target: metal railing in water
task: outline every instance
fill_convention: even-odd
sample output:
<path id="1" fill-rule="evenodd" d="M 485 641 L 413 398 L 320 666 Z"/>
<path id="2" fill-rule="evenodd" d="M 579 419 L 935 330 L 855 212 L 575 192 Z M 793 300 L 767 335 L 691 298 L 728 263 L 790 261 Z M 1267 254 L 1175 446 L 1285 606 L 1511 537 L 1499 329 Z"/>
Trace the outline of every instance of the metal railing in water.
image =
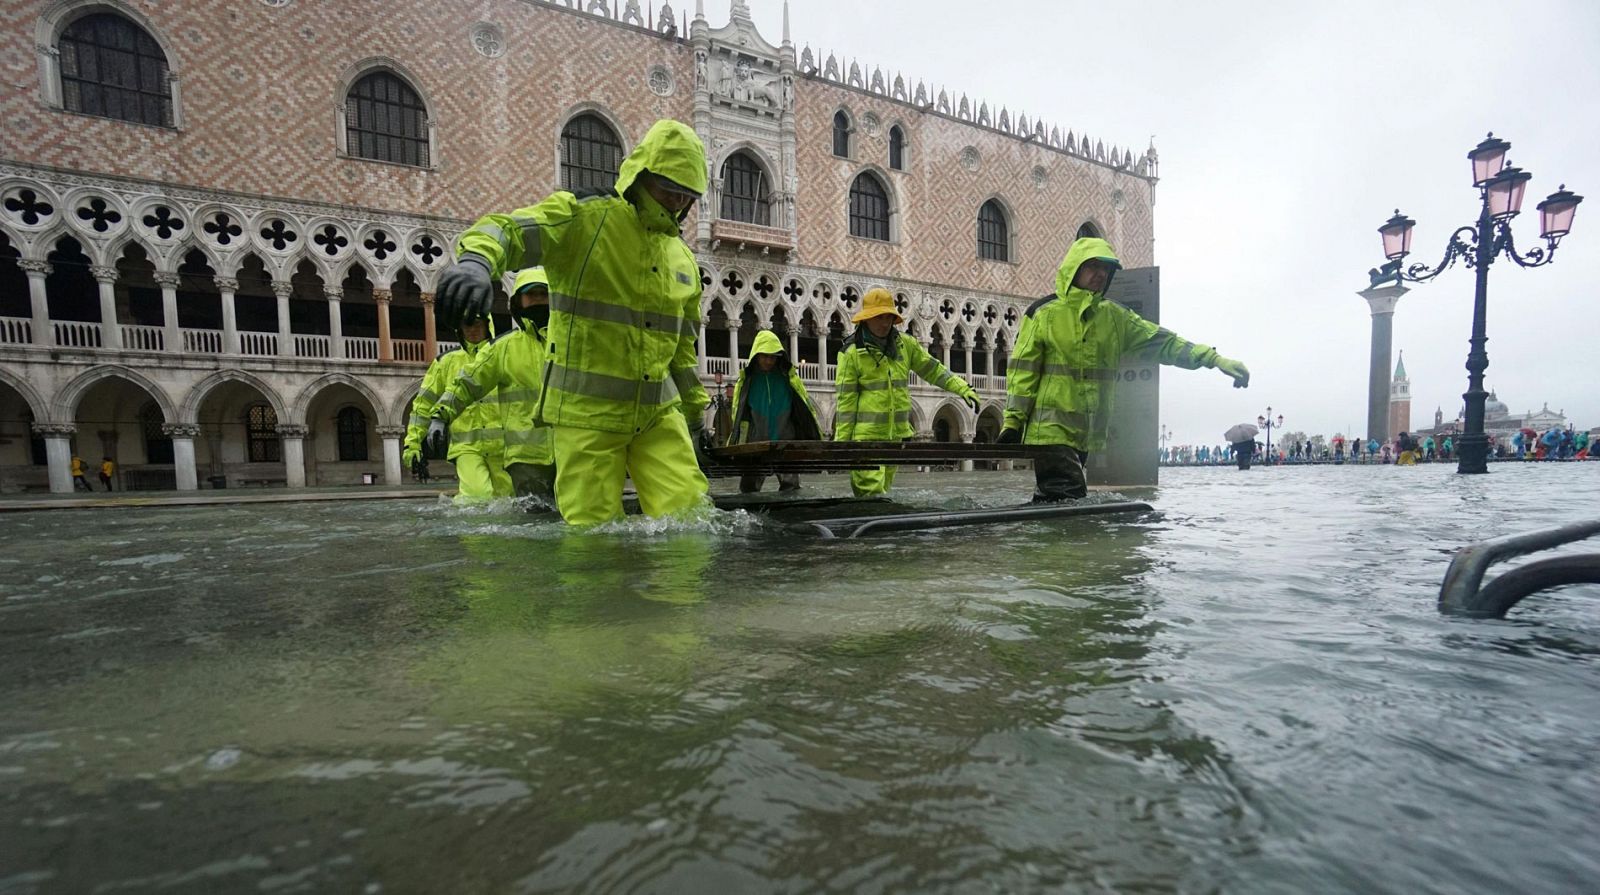
<path id="1" fill-rule="evenodd" d="M 1549 549 L 1600 534 L 1600 519 L 1548 529 L 1491 539 L 1462 548 L 1451 562 L 1442 584 L 1438 604 L 1440 612 L 1480 618 L 1500 618 L 1525 597 L 1538 591 L 1570 584 L 1600 584 L 1600 554 L 1583 554 L 1557 557 L 1534 561 L 1505 572 L 1485 584 L 1484 577 L 1490 565 L 1512 558 Z"/>

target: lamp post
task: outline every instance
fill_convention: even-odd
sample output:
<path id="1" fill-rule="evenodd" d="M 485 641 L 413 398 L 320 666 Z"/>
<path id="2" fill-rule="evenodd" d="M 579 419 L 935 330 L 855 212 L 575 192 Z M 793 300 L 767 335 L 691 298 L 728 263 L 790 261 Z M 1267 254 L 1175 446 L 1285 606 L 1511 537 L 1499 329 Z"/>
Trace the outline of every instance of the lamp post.
<path id="1" fill-rule="evenodd" d="M 1488 440 L 1483 428 L 1487 393 L 1483 387 L 1483 374 L 1487 367 L 1485 316 L 1489 267 L 1500 254 L 1522 267 L 1536 267 L 1551 263 L 1560 239 L 1570 231 L 1576 208 L 1583 198 L 1561 187 L 1537 205 L 1545 247 L 1534 247 L 1524 254 L 1516 251 L 1509 221 L 1520 212 L 1524 191 L 1531 174 L 1508 164 L 1506 154 L 1512 144 L 1491 134 L 1467 155 L 1473 166 L 1473 185 L 1480 189 L 1481 209 L 1476 224 L 1459 227 L 1450 237 L 1443 260 L 1433 267 L 1418 263 L 1402 269 L 1403 260 L 1409 252 L 1414 222 L 1398 211 L 1379 229 L 1388 263 L 1372 272 L 1373 287 L 1387 280 L 1421 282 L 1432 280 L 1459 259 L 1476 271 L 1473 325 L 1467 364 L 1469 387 L 1465 399 L 1464 431 L 1457 441 L 1458 473 L 1486 473 Z"/>
<path id="2" fill-rule="evenodd" d="M 1274 426 L 1282 427 L 1284 418 L 1280 412 L 1274 421 L 1272 414 L 1272 409 L 1269 405 L 1264 416 L 1258 415 L 1257 424 L 1266 430 L 1266 447 L 1265 451 L 1266 461 L 1271 465 L 1274 461 L 1271 451 L 1271 431 Z"/>

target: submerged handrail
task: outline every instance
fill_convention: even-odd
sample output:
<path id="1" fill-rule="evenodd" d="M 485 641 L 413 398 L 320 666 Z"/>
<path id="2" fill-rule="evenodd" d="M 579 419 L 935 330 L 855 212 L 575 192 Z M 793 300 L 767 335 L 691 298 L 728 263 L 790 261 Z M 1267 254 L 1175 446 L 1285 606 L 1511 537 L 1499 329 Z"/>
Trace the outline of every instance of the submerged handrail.
<path id="1" fill-rule="evenodd" d="M 1552 548 L 1600 534 L 1600 520 L 1591 520 L 1543 530 L 1495 538 L 1467 546 L 1458 551 L 1443 579 L 1438 604 L 1440 612 L 1477 617 L 1499 618 L 1524 597 L 1538 590 L 1570 583 L 1600 583 L 1600 554 L 1542 560 L 1503 574 L 1486 586 L 1482 582 L 1489 565 L 1515 557 Z"/>
<path id="2" fill-rule="evenodd" d="M 834 530 L 849 531 L 843 537 L 854 539 L 875 531 L 904 531 L 1041 518 L 1052 518 L 1152 511 L 1151 505 L 1140 502 L 1117 502 L 1091 505 L 1071 505 L 1053 504 L 957 511 L 948 511 L 818 520 L 807 524 L 823 538 L 830 539 L 842 536 Z"/>

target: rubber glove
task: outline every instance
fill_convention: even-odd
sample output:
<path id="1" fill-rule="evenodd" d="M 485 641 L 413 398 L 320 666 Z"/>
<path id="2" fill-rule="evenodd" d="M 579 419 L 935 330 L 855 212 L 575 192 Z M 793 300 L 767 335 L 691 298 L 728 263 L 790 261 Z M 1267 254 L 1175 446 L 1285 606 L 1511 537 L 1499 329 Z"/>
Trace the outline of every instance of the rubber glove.
<path id="1" fill-rule="evenodd" d="M 458 326 L 463 319 L 485 318 L 489 315 L 494 295 L 491 280 L 491 265 L 482 256 L 469 252 L 461 255 L 453 266 L 443 272 L 440 278 L 436 293 L 439 314 L 449 326 Z"/>
<path id="2" fill-rule="evenodd" d="M 702 469 L 713 465 L 715 461 L 710 454 L 712 443 L 703 423 L 696 424 L 692 423 L 689 432 L 694 449 L 695 458 L 697 463 Z"/>
<path id="3" fill-rule="evenodd" d="M 402 460 L 403 466 L 408 469 L 414 467 L 422 457 L 421 451 L 413 448 L 407 448 L 403 451 Z"/>
<path id="4" fill-rule="evenodd" d="M 1000 433 L 997 439 L 997 444 L 1017 444 L 1021 443 L 1022 437 L 1022 433 L 1020 429 L 1014 428 L 1003 428 Z"/>
<path id="5" fill-rule="evenodd" d="M 446 459 L 449 446 L 449 425 L 441 418 L 436 417 L 431 419 L 427 433 L 423 439 L 424 455 L 431 459 Z"/>
<path id="6" fill-rule="evenodd" d="M 1234 388 L 1248 388 L 1250 373 L 1244 364 L 1236 360 L 1224 357 L 1219 355 L 1216 359 L 1216 367 L 1233 380 Z"/>
<path id="7" fill-rule="evenodd" d="M 979 411 L 980 403 L 978 398 L 974 395 L 963 396 L 963 400 L 976 415 Z"/>

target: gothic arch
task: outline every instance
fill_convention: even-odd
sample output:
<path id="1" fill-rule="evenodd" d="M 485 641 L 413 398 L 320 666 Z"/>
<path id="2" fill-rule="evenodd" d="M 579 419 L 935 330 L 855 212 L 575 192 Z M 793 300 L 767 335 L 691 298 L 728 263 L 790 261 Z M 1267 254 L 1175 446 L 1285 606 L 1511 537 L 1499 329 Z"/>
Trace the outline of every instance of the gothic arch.
<path id="1" fill-rule="evenodd" d="M 366 58 L 346 68 L 339 78 L 333 98 L 335 113 L 335 135 L 337 152 L 343 157 L 364 158 L 352 154 L 348 142 L 347 100 L 351 91 L 361 79 L 374 72 L 386 72 L 400 79 L 416 93 L 424 108 L 428 156 L 428 165 L 416 166 L 427 171 L 437 169 L 439 164 L 437 129 L 437 104 L 417 73 L 392 57 L 379 55 Z"/>
<path id="2" fill-rule="evenodd" d="M 955 420 L 955 430 L 952 434 L 958 442 L 966 442 L 971 438 L 972 432 L 969 427 L 969 418 L 976 419 L 965 404 L 953 398 L 946 398 L 937 402 L 929 419 L 938 419 L 946 410 L 950 411 L 949 417 Z M 929 426 L 930 433 L 932 424 L 930 421 Z M 922 431 L 919 425 L 918 432 Z"/>
<path id="3" fill-rule="evenodd" d="M 64 109 L 58 46 L 61 35 L 71 24 L 90 15 L 105 13 L 125 18 L 145 31 L 161 49 L 167 65 L 173 129 L 181 129 L 183 125 L 182 105 L 179 87 L 182 66 L 174 43 L 137 8 L 124 0 L 57 0 L 42 13 L 36 23 L 34 42 L 40 79 L 40 96 L 45 105 L 54 110 Z"/>
<path id="4" fill-rule="evenodd" d="M 292 406 L 290 415 L 287 419 L 280 417 L 281 421 L 290 422 L 303 425 L 307 423 L 305 416 L 312 401 L 323 391 L 330 386 L 337 384 L 349 386 L 364 397 L 375 414 L 381 413 L 391 403 L 382 400 L 367 382 L 343 372 L 334 372 L 320 376 L 301 389 Z M 390 425 L 390 420 L 381 420 L 380 425 Z"/>
<path id="5" fill-rule="evenodd" d="M 403 427 L 409 425 L 409 420 L 407 414 L 408 406 L 420 392 L 420 380 L 412 379 L 406 387 L 402 389 L 397 398 L 388 409 L 388 419 L 395 421 L 395 424 Z M 381 412 L 380 408 L 375 407 L 375 411 Z"/>
<path id="6" fill-rule="evenodd" d="M 1080 225 L 1075 234 L 1074 239 L 1081 238 L 1104 238 L 1105 230 L 1101 225 L 1091 218 L 1086 218 Z"/>
<path id="7" fill-rule="evenodd" d="M 888 208 L 888 239 L 882 242 L 892 245 L 899 245 L 901 237 L 901 204 L 894 181 L 883 167 L 874 163 L 860 165 L 850 179 L 842 209 L 844 213 L 844 232 L 855 238 L 881 242 L 875 239 L 857 236 L 850 231 L 850 192 L 859 178 L 871 176 L 884 191 Z"/>
<path id="8" fill-rule="evenodd" d="M 193 386 L 180 407 L 176 422 L 187 423 L 197 423 L 199 411 L 209 393 L 220 385 L 229 382 L 239 382 L 250 386 L 258 391 L 270 404 L 279 420 L 286 420 L 285 405 L 277 391 L 259 377 L 240 369 L 222 369 L 211 374 Z"/>
<path id="9" fill-rule="evenodd" d="M 973 220 L 975 224 L 980 220 L 984 206 L 992 202 L 998 207 L 1005 224 L 1006 246 L 1006 257 L 1002 259 L 984 259 L 1000 261 L 1004 263 L 1017 264 L 1020 257 L 1018 241 L 1021 230 L 1019 225 L 1016 207 L 1000 193 L 991 193 L 977 204 Z"/>
<path id="10" fill-rule="evenodd" d="M 621 154 L 625 160 L 634 144 L 623 124 L 623 119 L 608 107 L 600 103 L 586 100 L 568 107 L 558 118 L 558 125 L 554 130 L 552 136 L 553 169 L 557 174 L 557 182 L 559 187 L 562 163 L 562 134 L 573 120 L 585 114 L 590 114 L 600 119 L 609 127 L 616 136 L 621 147 Z"/>
<path id="11" fill-rule="evenodd" d="M 49 411 L 49 407 L 42 397 L 25 379 L 10 372 L 4 368 L 0 366 L 0 382 L 14 389 L 22 398 L 27 405 L 35 421 L 42 423 L 53 422 Z M 67 417 L 64 421 L 71 422 L 71 418 Z"/>
<path id="12" fill-rule="evenodd" d="M 78 404 L 84 393 L 95 384 L 108 379 L 119 378 L 124 379 L 144 389 L 158 404 L 166 421 L 174 422 L 178 419 L 175 406 L 166 390 L 139 372 L 122 365 L 107 364 L 90 368 L 71 380 L 56 396 L 53 403 L 53 416 L 55 420 L 69 423 L 75 420 Z"/>

